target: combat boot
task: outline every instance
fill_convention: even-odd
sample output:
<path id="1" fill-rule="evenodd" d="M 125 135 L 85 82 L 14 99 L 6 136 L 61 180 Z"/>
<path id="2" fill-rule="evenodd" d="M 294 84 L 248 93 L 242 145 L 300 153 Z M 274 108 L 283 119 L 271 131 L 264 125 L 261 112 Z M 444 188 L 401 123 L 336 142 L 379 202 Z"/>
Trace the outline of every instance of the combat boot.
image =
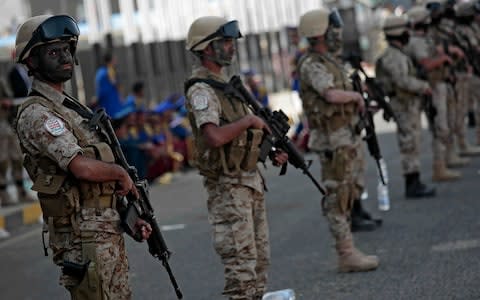
<path id="1" fill-rule="evenodd" d="M 381 225 L 382 221 L 381 219 L 374 219 L 368 212 L 364 210 L 361 199 L 355 199 L 353 203 L 353 207 L 351 211 L 351 232 L 366 231 L 374 231 L 377 227 Z"/>
<path id="2" fill-rule="evenodd" d="M 476 156 L 480 155 L 480 147 L 473 146 L 468 143 L 468 142 L 464 140 L 459 142 L 459 152 L 460 156 Z"/>
<path id="3" fill-rule="evenodd" d="M 441 161 L 436 161 L 438 162 L 434 162 L 433 167 L 432 181 L 445 181 L 456 180 L 460 178 L 461 177 L 461 173 L 447 168 L 445 162 Z"/>
<path id="4" fill-rule="evenodd" d="M 450 168 L 462 167 L 467 165 L 470 161 L 468 158 L 458 156 L 458 154 L 452 149 L 448 150 L 447 151 L 447 166 Z"/>
<path id="5" fill-rule="evenodd" d="M 471 128 L 475 128 L 476 126 L 476 120 L 474 111 L 468 111 L 467 117 L 468 121 L 468 127 Z"/>
<path id="6" fill-rule="evenodd" d="M 12 198 L 6 189 L 6 188 L 0 190 L 0 196 L 1 206 L 8 206 L 17 204 L 19 202 L 12 199 Z"/>
<path id="7" fill-rule="evenodd" d="M 377 256 L 370 255 L 366 255 L 354 247 L 353 242 L 353 238 L 350 236 L 341 241 L 337 241 L 336 247 L 338 256 L 338 271 L 342 273 L 353 272 L 361 272 L 373 270 L 377 268 L 379 263 L 379 260 Z"/>
<path id="8" fill-rule="evenodd" d="M 418 172 L 414 172 L 405 175 L 405 183 L 406 181 L 405 187 L 406 185 L 405 194 L 406 198 L 414 198 L 431 197 L 435 196 L 436 192 L 435 188 L 433 187 L 429 187 L 420 181 L 420 175 Z"/>

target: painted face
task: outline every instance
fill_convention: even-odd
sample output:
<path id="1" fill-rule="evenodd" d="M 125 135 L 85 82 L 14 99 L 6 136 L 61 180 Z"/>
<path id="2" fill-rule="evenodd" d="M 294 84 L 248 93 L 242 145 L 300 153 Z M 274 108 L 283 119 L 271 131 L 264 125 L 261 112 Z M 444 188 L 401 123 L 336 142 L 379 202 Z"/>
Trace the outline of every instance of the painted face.
<path id="1" fill-rule="evenodd" d="M 231 65 L 235 56 L 236 50 L 235 42 L 234 39 L 230 38 L 224 38 L 224 39 L 213 41 L 212 43 L 216 58 L 216 62 L 223 66 L 227 66 Z"/>
<path id="2" fill-rule="evenodd" d="M 328 27 L 327 31 L 325 35 L 325 41 L 329 52 L 334 53 L 335 53 L 341 49 L 343 40 L 342 35 L 342 30 L 343 29 L 339 28 Z"/>
<path id="3" fill-rule="evenodd" d="M 56 83 L 66 82 L 72 78 L 73 70 L 73 60 L 70 43 L 65 41 L 66 42 L 57 42 L 40 46 L 39 45 L 38 60 L 38 65 L 37 70 L 44 79 L 51 82 Z"/>

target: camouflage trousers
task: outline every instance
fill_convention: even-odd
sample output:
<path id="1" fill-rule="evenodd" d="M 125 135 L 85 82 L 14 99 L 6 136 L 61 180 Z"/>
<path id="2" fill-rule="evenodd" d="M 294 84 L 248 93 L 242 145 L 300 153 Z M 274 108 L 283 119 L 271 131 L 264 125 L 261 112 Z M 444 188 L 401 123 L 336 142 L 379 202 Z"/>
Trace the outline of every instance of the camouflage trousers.
<path id="1" fill-rule="evenodd" d="M 454 87 L 450 87 L 449 91 L 448 104 L 448 117 L 449 127 L 454 140 L 458 142 L 465 141 L 466 137 L 465 115 L 467 114 L 469 98 L 471 98 L 469 92 L 470 80 L 470 76 L 466 73 L 458 73 L 456 83 Z"/>
<path id="2" fill-rule="evenodd" d="M 84 293 L 89 285 L 89 278 L 98 277 L 100 284 L 99 294 L 91 300 L 114 300 L 118 299 L 127 300 L 133 298 L 128 280 L 128 262 L 125 249 L 124 239 L 122 235 L 106 232 L 92 232 L 92 240 L 95 241 L 89 245 L 92 246 L 95 258 L 90 260 L 95 260 L 94 276 L 89 276 L 88 271 L 82 280 L 68 275 L 62 274 L 60 278 L 60 284 L 64 286 L 71 294 L 73 300 L 80 299 L 87 299 L 87 297 L 82 297 L 78 298 L 79 289 L 82 289 Z M 82 241 L 80 237 L 73 233 L 56 233 L 54 236 L 50 235 L 50 247 L 53 251 L 53 258 L 55 263 L 59 265 L 66 261 L 81 264 L 85 262 L 83 258 L 82 249 Z M 88 299 L 93 298 L 90 295 Z"/>
<path id="3" fill-rule="evenodd" d="M 449 88 L 446 82 L 439 82 L 432 85 L 432 90 L 433 94 L 432 96 L 433 104 L 436 110 L 436 114 L 435 119 L 433 126 L 433 132 L 434 132 L 432 141 L 433 157 L 433 163 L 440 161 L 446 162 L 446 153 L 447 145 L 452 142 L 448 125 L 448 116 L 447 112 L 448 102 L 448 90 Z M 430 125 L 432 129 L 432 124 L 430 124 Z"/>
<path id="4" fill-rule="evenodd" d="M 391 106 L 396 118 L 397 132 L 397 140 L 400 151 L 403 174 L 408 174 L 420 171 L 420 149 L 421 127 L 421 99 L 413 96 L 411 98 L 407 99 L 392 98 L 390 102 Z"/>
<path id="5" fill-rule="evenodd" d="M 322 180 L 327 190 L 327 194 L 323 201 L 323 212 L 326 217 L 329 224 L 329 228 L 336 241 L 341 241 L 351 236 L 349 218 L 352 206 L 354 200 L 360 197 L 364 187 L 364 178 L 365 164 L 363 148 L 359 141 L 353 145 L 340 147 L 332 151 L 323 151 L 319 153 L 322 171 Z"/>
<path id="6" fill-rule="evenodd" d="M 265 200 L 263 194 L 251 188 L 236 184 L 222 184 L 206 182 L 205 186 L 208 193 L 208 219 L 213 228 L 213 242 L 215 250 L 221 258 L 224 268 L 225 284 L 223 294 L 230 299 L 252 300 L 261 298 L 266 289 L 267 275 L 267 270 L 270 260 L 269 235 L 266 214 Z"/>
<path id="7" fill-rule="evenodd" d="M 0 120 L 0 186 L 3 186 L 7 184 L 6 179 L 6 172 L 10 166 L 12 171 L 12 176 L 15 181 L 19 181 L 23 179 L 22 173 L 23 169 L 22 164 L 22 153 L 19 144 L 18 140 L 9 123 L 5 120 Z"/>
<path id="8" fill-rule="evenodd" d="M 472 107 L 472 111 L 473 109 L 475 113 L 475 119 L 477 120 L 476 129 L 477 144 L 480 144 L 480 77 L 476 76 L 477 75 L 472 75 L 469 79 L 469 88 L 470 102 Z"/>

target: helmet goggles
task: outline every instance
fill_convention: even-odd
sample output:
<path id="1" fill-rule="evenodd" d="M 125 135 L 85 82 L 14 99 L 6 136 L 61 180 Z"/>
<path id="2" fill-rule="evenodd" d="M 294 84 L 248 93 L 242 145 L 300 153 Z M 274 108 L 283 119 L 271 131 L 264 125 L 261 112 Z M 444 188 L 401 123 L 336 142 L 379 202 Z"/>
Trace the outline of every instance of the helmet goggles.
<path id="1" fill-rule="evenodd" d="M 329 25 L 330 25 L 335 28 L 342 28 L 344 24 L 343 21 L 343 20 L 337 8 L 333 8 L 330 13 L 329 16 Z"/>
<path id="2" fill-rule="evenodd" d="M 226 38 L 230 38 L 234 39 L 241 38 L 242 36 L 238 26 L 238 21 L 234 20 L 228 22 L 224 24 L 213 33 L 207 36 L 192 46 L 190 49 L 194 49 L 197 46 L 209 40 L 213 39 L 217 37 Z"/>
<path id="3" fill-rule="evenodd" d="M 431 12 L 435 12 L 441 9 L 442 7 L 441 3 L 439 2 L 430 2 L 426 4 L 426 9 L 427 9 Z"/>
<path id="4" fill-rule="evenodd" d="M 67 15 L 59 15 L 57 16 L 53 16 L 49 18 L 39 25 L 32 34 L 32 37 L 27 44 L 20 55 L 21 57 L 30 49 L 39 43 L 44 43 L 55 40 L 68 40 L 74 37 L 78 37 L 80 33 L 78 26 L 75 20 L 71 17 Z"/>

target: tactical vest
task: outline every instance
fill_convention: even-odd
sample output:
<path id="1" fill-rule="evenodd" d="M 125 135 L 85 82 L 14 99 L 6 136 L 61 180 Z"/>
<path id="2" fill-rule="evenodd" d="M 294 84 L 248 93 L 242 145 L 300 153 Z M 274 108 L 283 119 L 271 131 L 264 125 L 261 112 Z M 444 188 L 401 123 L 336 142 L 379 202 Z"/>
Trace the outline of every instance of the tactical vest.
<path id="1" fill-rule="evenodd" d="M 375 70 L 376 74 L 376 78 L 379 78 L 383 86 L 385 92 L 391 97 L 396 97 L 403 100 L 416 100 L 410 96 L 417 94 L 401 88 L 396 84 L 389 72 L 389 71 L 384 69 L 382 61 L 387 53 L 384 53 L 377 61 Z M 399 51 L 406 56 L 407 60 L 408 70 L 407 76 L 412 77 L 417 77 L 417 70 L 411 59 L 400 49 L 395 46 L 390 45 L 391 49 L 386 51 Z"/>
<path id="2" fill-rule="evenodd" d="M 223 175 L 229 176 L 240 177 L 242 172 L 249 172 L 256 169 L 260 151 L 259 147 L 262 141 L 263 135 L 263 131 L 258 129 L 248 129 L 235 138 L 229 143 L 223 146 L 214 148 L 209 147 L 200 129 L 195 126 L 196 122 L 193 114 L 190 109 L 187 114 L 191 124 L 195 142 L 194 157 L 194 163 L 199 170 L 201 175 L 214 180 Z M 216 95 L 219 100 L 221 109 L 220 118 L 220 126 L 222 126 L 236 121 L 247 115 L 252 114 L 250 108 L 246 105 L 242 99 L 232 94 L 227 94 L 221 89 L 210 85 L 214 90 Z M 187 80 L 185 94 L 189 89 L 188 82 L 194 80 L 211 79 L 207 73 Z"/>
<path id="3" fill-rule="evenodd" d="M 20 145 L 25 155 L 23 164 L 33 183 L 32 190 L 38 191 L 38 196 L 45 222 L 48 226 L 51 235 L 57 232 L 76 230 L 75 213 L 80 211 L 81 208 L 115 208 L 116 201 L 114 196 L 115 182 L 96 183 L 78 180 L 69 173 L 64 171 L 51 159 L 47 156 L 42 154 L 33 156 L 28 153 L 20 141 Z M 90 144 L 83 132 L 85 129 L 78 127 L 75 123 L 70 121 L 62 116 L 62 112 L 51 102 L 44 98 L 39 96 L 30 96 L 26 102 L 21 105 L 17 115 L 17 119 L 25 108 L 33 104 L 39 104 L 47 108 L 55 115 L 65 121 L 69 129 L 77 139 L 80 146 L 84 152 L 83 156 L 90 158 L 100 160 L 109 163 L 114 163 L 115 159 L 112 151 L 109 145 L 104 142 Z"/>
<path id="4" fill-rule="evenodd" d="M 305 82 L 302 78 L 301 72 L 299 71 L 300 81 L 300 96 L 302 100 L 304 110 L 306 114 L 310 127 L 319 129 L 327 135 L 333 131 L 345 126 L 355 125 L 354 116 L 356 113 L 357 103 L 334 104 L 330 103 L 310 85 Z M 334 89 L 351 91 L 353 88 L 342 67 L 332 60 L 318 54 L 308 53 L 301 58 L 296 69 L 300 70 L 307 58 L 312 58 L 311 62 L 318 62 L 325 66 L 329 73 L 333 75 L 334 79 Z"/>

